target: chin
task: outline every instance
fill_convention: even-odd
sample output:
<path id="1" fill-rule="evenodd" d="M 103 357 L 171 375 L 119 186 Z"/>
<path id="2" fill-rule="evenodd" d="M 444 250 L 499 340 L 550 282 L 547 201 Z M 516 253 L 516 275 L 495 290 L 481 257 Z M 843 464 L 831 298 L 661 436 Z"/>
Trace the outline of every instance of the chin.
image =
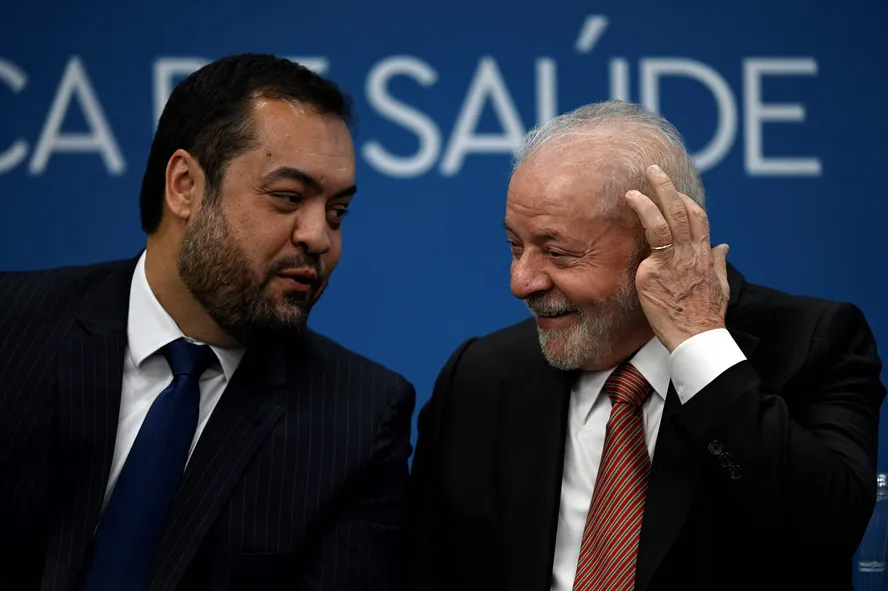
<path id="1" fill-rule="evenodd" d="M 278 307 L 277 321 L 282 327 L 293 328 L 300 328 L 307 322 L 309 315 L 308 310 L 285 303 Z"/>
<path id="2" fill-rule="evenodd" d="M 597 365 L 603 359 L 610 355 L 610 344 L 596 339 L 590 339 L 587 335 L 562 329 L 560 330 L 539 330 L 539 337 L 542 353 L 549 363 L 558 370 L 571 371 Z"/>
<path id="3" fill-rule="evenodd" d="M 564 371 L 571 371 L 582 368 L 583 362 L 569 355 L 566 355 L 561 352 L 554 352 L 543 350 L 544 356 L 549 364 L 556 369 Z"/>
<path id="4" fill-rule="evenodd" d="M 554 338 L 547 338 L 547 334 L 553 331 L 546 331 L 540 333 L 540 343 L 542 352 L 549 364 L 558 369 L 569 371 L 576 369 L 582 366 L 585 360 L 584 355 L 564 339 Z"/>

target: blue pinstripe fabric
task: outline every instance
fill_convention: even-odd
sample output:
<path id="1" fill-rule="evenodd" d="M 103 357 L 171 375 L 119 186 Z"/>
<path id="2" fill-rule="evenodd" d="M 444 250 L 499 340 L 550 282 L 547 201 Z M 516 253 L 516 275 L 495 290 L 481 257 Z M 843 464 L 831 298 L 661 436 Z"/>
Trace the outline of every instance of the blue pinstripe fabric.
<path id="1" fill-rule="evenodd" d="M 248 352 L 217 406 L 193 452 L 154 560 L 149 589 L 378 589 L 388 591 L 404 588 L 404 497 L 408 471 L 411 417 L 415 402 L 414 388 L 401 376 L 309 330 L 303 337 Z M 0 507 L 9 514 L 10 533 L 0 537 L 0 588 L 64 591 L 76 589 L 97 526 L 115 442 L 126 335 L 127 294 L 135 259 L 82 268 L 0 275 Z"/>

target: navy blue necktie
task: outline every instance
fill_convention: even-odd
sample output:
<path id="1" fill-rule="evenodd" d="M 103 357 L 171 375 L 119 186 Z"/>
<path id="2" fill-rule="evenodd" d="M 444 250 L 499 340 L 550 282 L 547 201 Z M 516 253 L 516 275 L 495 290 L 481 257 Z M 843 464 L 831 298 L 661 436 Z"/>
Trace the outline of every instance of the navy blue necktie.
<path id="1" fill-rule="evenodd" d="M 197 425 L 199 412 L 199 377 L 217 359 L 211 348 L 178 339 L 162 349 L 174 376 L 172 382 L 156 399 L 149 410 L 125 462 L 98 528 L 90 564 L 83 586 L 84 591 L 141 591 L 145 589 L 163 529 L 182 477 Z"/>

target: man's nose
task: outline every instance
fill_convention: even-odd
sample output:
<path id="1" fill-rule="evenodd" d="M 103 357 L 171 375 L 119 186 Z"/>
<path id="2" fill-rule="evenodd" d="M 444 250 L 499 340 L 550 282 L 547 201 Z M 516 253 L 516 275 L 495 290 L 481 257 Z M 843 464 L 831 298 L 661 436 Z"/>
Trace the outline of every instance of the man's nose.
<path id="1" fill-rule="evenodd" d="M 538 254 L 528 251 L 524 251 L 519 258 L 513 259 L 510 274 L 510 290 L 515 297 L 523 300 L 535 293 L 550 290 L 553 286 L 553 282 L 543 267 L 543 262 Z"/>
<path id="2" fill-rule="evenodd" d="M 324 202 L 320 200 L 305 203 L 297 218 L 292 234 L 292 242 L 310 254 L 321 255 L 330 250 L 331 246 L 330 227 L 328 221 L 328 213 Z"/>

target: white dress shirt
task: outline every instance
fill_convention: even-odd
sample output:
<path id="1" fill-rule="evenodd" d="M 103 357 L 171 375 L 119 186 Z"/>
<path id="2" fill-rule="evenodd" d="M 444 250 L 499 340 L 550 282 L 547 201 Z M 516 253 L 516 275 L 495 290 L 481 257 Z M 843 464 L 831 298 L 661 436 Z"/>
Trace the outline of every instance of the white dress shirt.
<path id="1" fill-rule="evenodd" d="M 172 381 L 172 372 L 160 349 L 171 342 L 184 336 L 179 327 L 157 300 L 148 283 L 145 271 L 145 251 L 137 263 L 131 284 L 127 328 L 127 346 L 124 358 L 121 398 L 117 434 L 103 509 L 107 504 L 129 452 L 152 404 L 157 397 Z M 207 369 L 200 379 L 200 399 L 198 423 L 189 454 L 189 458 L 210 416 L 243 357 L 244 350 L 212 347 L 219 362 Z"/>
<path id="2" fill-rule="evenodd" d="M 612 405 L 608 395 L 598 395 L 615 367 L 608 370 L 582 373 L 572 391 L 569 410 L 568 427 L 553 569 L 553 591 L 572 591 L 582 537 L 602 455 L 606 429 Z M 655 338 L 646 343 L 630 361 L 655 389 L 643 406 L 645 434 L 648 450 L 653 460 L 657 437 L 670 381 L 674 383 L 680 402 L 685 403 L 728 368 L 746 358 L 725 328 L 699 334 L 679 345 L 672 354 Z"/>

